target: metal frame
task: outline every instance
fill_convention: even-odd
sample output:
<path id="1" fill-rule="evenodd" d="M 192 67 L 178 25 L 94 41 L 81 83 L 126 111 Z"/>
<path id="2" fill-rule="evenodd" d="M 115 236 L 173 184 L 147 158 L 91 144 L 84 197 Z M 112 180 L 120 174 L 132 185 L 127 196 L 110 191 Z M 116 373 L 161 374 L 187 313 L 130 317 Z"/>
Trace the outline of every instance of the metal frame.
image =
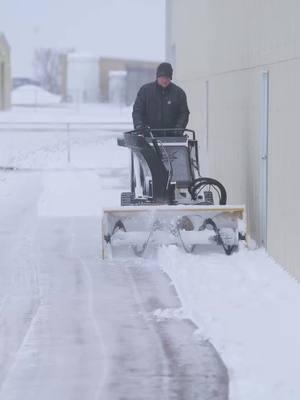
<path id="1" fill-rule="evenodd" d="M 178 132 L 179 134 L 178 136 L 174 136 L 174 135 L 171 137 L 183 137 L 181 136 L 192 134 L 192 137 L 195 142 L 196 138 L 196 134 L 194 130 L 181 128 L 168 128 L 154 129 L 146 127 L 141 129 L 135 129 L 124 133 L 127 134 L 141 134 L 146 137 L 150 137 L 152 138 L 156 136 L 152 134 L 158 132 L 160 133 L 164 131 L 164 135 L 158 137 L 168 137 L 167 133 L 174 132 Z"/>
<path id="2" fill-rule="evenodd" d="M 118 138 L 118 145 L 131 148 L 131 201 L 133 204 L 146 202 L 149 203 L 156 203 L 175 204 L 175 183 L 172 183 L 173 172 L 170 160 L 169 168 L 165 166 L 163 159 L 164 148 L 164 143 L 169 147 L 173 145 L 176 146 L 184 145 L 186 149 L 188 157 L 190 180 L 182 182 L 176 186 L 180 190 L 187 190 L 194 179 L 200 175 L 199 168 L 198 150 L 195 131 L 188 129 L 177 128 L 173 129 L 148 129 L 141 134 L 141 130 L 135 130 L 124 133 L 123 138 Z M 151 186 L 146 180 L 142 183 L 141 170 L 148 170 L 151 177 Z M 174 132 L 178 131 L 182 134 L 178 136 L 167 136 L 169 132 Z M 163 133 L 165 136 L 158 137 L 154 137 L 155 132 Z M 144 193 L 142 188 L 146 183 L 146 192 Z M 142 164 L 142 169 L 139 168 Z"/>
<path id="3" fill-rule="evenodd" d="M 69 121 L 63 122 L 53 122 L 48 121 L 40 122 L 16 121 L 17 122 L 9 121 L 0 121 L 0 145 L 1 143 L 1 139 L 3 135 L 12 134 L 40 133 L 41 135 L 50 132 L 61 133 L 64 137 L 66 145 L 66 159 L 68 164 L 70 164 L 72 160 L 72 135 L 77 132 L 99 133 L 102 132 L 107 136 L 112 137 L 116 137 L 128 127 L 132 124 L 119 122 L 73 122 Z M 43 168 L 36 168 L 32 167 L 28 168 L 17 168 L 13 165 L 0 165 L 0 169 L 13 170 L 24 170 L 28 171 L 43 170 Z M 77 168 L 83 170 L 96 170 L 99 168 Z M 60 169 L 54 168 L 57 172 Z"/>

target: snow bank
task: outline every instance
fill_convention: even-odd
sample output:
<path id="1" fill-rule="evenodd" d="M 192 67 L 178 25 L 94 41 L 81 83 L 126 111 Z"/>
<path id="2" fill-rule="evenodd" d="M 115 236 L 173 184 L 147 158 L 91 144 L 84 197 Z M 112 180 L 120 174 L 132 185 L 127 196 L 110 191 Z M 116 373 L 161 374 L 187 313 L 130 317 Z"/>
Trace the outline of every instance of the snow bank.
<path id="1" fill-rule="evenodd" d="M 47 91 L 40 87 L 32 85 L 24 85 L 12 91 L 12 104 L 15 105 L 55 105 L 61 103 L 61 97 L 53 94 Z"/>
<path id="2" fill-rule="evenodd" d="M 300 400 L 299 372 L 300 368 L 300 322 L 298 317 L 300 306 L 300 286 L 262 250 L 251 251 L 243 250 L 230 257 L 222 254 L 206 255 L 188 255 L 173 247 L 160 249 L 159 261 L 174 283 L 183 304 L 183 310 L 199 327 L 199 334 L 212 342 L 228 367 L 231 383 L 231 400 Z"/>

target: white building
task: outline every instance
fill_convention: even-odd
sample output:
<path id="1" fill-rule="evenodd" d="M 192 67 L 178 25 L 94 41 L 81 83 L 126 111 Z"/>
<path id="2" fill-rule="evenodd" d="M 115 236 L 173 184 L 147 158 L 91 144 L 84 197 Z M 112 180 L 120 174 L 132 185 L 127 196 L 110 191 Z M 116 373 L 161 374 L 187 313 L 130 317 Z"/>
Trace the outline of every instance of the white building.
<path id="1" fill-rule="evenodd" d="M 204 173 L 216 178 L 223 182 L 228 191 L 230 203 L 247 205 L 249 233 L 260 243 L 265 246 L 270 254 L 300 280 L 300 266 L 298 245 L 300 241 L 300 189 L 299 180 L 300 160 L 299 156 L 300 142 L 300 2 L 295 0 L 278 1 L 270 0 L 167 0 L 167 58 L 175 65 L 175 79 L 187 92 L 191 112 L 190 127 L 198 131 L 201 155 L 204 162 Z M 208 161 L 204 159 L 207 149 L 209 154 Z"/>
<path id="2" fill-rule="evenodd" d="M 75 102 L 79 102 L 94 103 L 99 102 L 100 93 L 99 92 L 100 85 L 99 64 L 99 57 L 87 54 L 75 53 L 69 53 L 66 57 L 66 74 L 67 78 L 66 87 L 66 96 L 68 101 Z"/>

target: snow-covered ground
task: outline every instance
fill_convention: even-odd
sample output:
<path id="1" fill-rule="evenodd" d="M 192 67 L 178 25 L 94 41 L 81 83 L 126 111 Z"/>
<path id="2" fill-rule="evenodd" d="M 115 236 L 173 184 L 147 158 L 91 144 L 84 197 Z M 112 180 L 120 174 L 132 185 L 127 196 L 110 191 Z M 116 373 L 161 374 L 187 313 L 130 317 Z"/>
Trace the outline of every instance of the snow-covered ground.
<path id="1" fill-rule="evenodd" d="M 56 105 L 61 103 L 61 97 L 53 94 L 47 91 L 40 87 L 32 85 L 24 85 L 12 91 L 12 105 L 19 105 L 36 106 L 38 105 L 43 106 L 47 106 Z"/>
<path id="2" fill-rule="evenodd" d="M 116 134 L 102 126 L 93 131 L 73 129 L 69 143 L 64 129 L 25 129 L 25 122 L 70 122 L 121 123 L 127 127 L 130 120 L 130 109 L 122 110 L 105 106 L 83 106 L 79 112 L 69 107 L 54 109 L 16 109 L 0 114 L 0 122 L 21 122 L 21 130 L 5 126 L 0 135 L 0 166 L 17 167 L 17 171 L 0 171 L 0 241 L 2 249 L 0 259 L 0 325 L 2 330 L 0 344 L 0 399 L 35 399 L 29 393 L 40 393 L 39 398 L 83 399 L 83 389 L 87 395 L 101 386 L 93 372 L 104 367 L 99 360 L 103 350 L 93 348 L 99 334 L 91 309 L 92 300 L 85 289 L 94 284 L 99 273 L 96 268 L 87 266 L 100 251 L 100 233 L 94 221 L 100 221 L 102 206 L 118 205 L 120 192 L 128 187 L 127 169 L 128 157 L 126 150 L 116 146 Z M 296 318 L 300 303 L 300 286 L 262 250 L 250 251 L 246 249 L 230 257 L 221 254 L 203 255 L 186 255 L 174 247 L 160 249 L 157 260 L 145 260 L 144 269 L 159 264 L 172 280 L 182 302 L 183 311 L 165 309 L 159 304 L 153 312 L 158 319 L 177 319 L 187 315 L 198 325 L 198 337 L 210 340 L 220 354 L 230 373 L 230 400 L 300 400 L 300 385 L 298 375 L 300 360 L 300 324 Z M 42 365 L 55 385 L 54 365 L 59 365 L 59 371 L 70 370 L 66 375 L 66 393 L 60 392 L 47 393 L 40 385 L 46 380 L 46 376 L 39 376 L 38 367 Z M 77 224 L 80 217 L 89 218 L 91 241 L 84 236 L 73 237 L 72 226 Z M 88 374 L 91 380 L 83 379 L 83 386 L 67 393 L 68 379 Z M 78 320 L 64 321 L 64 310 L 78 307 Z M 75 352 L 77 340 L 84 340 L 80 348 L 85 349 L 82 354 Z M 62 337 L 58 332 L 54 322 L 56 317 L 61 321 Z M 81 359 L 88 366 L 88 370 L 75 369 Z M 56 364 L 60 353 L 73 356 Z M 46 261 L 54 248 L 57 253 L 54 259 Z M 66 266 L 65 274 L 58 278 L 63 262 Z M 35 244 L 36 237 L 41 237 L 42 249 Z M 57 353 L 51 354 L 51 343 L 55 343 Z M 79 287 L 82 291 L 77 298 L 72 295 Z M 82 267 L 79 254 L 87 258 Z M 49 220 L 59 221 L 49 228 Z M 71 159 L 67 159 L 70 144 Z M 26 391 L 21 398 L 21 388 Z M 66 219 L 65 227 L 60 224 Z"/>
<path id="3" fill-rule="evenodd" d="M 92 131 L 86 122 L 70 127 L 70 136 L 66 143 L 65 132 L 57 128 L 57 119 L 52 109 L 47 118 L 52 124 L 29 126 L 30 116 L 25 116 L 26 124 L 15 127 L 4 125 L 0 138 L 0 246 L 0 400 L 53 400 L 127 399 L 140 400 L 193 398 L 227 400 L 228 384 L 227 371 L 211 344 L 194 336 L 195 325 L 185 318 L 157 318 L 156 309 L 167 309 L 175 315 L 180 303 L 168 277 L 157 267 L 157 263 L 146 265 L 140 261 L 129 260 L 112 262 L 101 261 L 101 214 L 103 206 L 119 204 L 120 192 L 128 187 L 128 152 L 116 145 L 116 130 L 99 123 Z M 100 114 L 94 118 L 107 120 L 107 107 L 94 107 Z M 121 116 L 113 108 L 110 112 L 114 124 Z"/>
<path id="4" fill-rule="evenodd" d="M 262 250 L 251 251 L 244 249 L 230 257 L 221 254 L 203 255 L 187 255 L 174 248 L 162 248 L 159 255 L 159 263 L 172 279 L 183 304 L 183 311 L 199 326 L 199 335 L 210 340 L 215 346 L 229 370 L 231 400 L 280 400 L 284 399 L 295 400 L 300 398 L 299 372 L 300 368 L 300 323 L 297 317 L 300 307 L 300 285 L 294 280 Z"/>
<path id="5" fill-rule="evenodd" d="M 81 105 L 80 111 L 76 111 L 73 105 L 64 104 L 57 108 L 23 108 L 15 107 L 9 112 L 0 112 L 0 167 L 31 168 L 56 168 L 100 168 L 115 169 L 127 166 L 128 154 L 115 145 L 117 136 L 121 131 L 132 129 L 131 116 L 131 109 L 105 105 Z M 108 151 L 103 151 L 103 143 Z M 123 159 L 127 159 L 124 165 Z"/>
<path id="6" fill-rule="evenodd" d="M 0 114 L 0 122 L 2 123 L 6 122 L 15 123 L 34 122 L 39 123 L 43 122 L 60 123 L 103 123 L 108 122 L 113 125 L 118 125 L 122 124 L 131 127 L 132 123 L 131 115 L 132 109 L 131 107 L 120 106 L 108 104 L 86 104 L 82 103 L 78 104 L 69 103 L 71 104 L 61 103 L 62 104 L 57 104 L 52 107 L 45 107 L 38 105 L 35 107 L 14 107 L 9 111 L 2 111 Z"/>

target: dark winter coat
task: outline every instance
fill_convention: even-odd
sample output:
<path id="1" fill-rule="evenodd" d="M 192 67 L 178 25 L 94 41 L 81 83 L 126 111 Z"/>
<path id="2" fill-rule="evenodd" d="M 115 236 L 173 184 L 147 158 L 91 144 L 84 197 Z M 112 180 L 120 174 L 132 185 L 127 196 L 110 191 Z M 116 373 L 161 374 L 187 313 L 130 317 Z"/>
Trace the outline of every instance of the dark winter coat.
<path id="1" fill-rule="evenodd" d="M 137 129 L 147 126 L 153 129 L 180 128 L 185 128 L 187 125 L 189 117 L 189 111 L 185 92 L 179 87 L 171 82 L 165 89 L 155 81 L 142 86 L 139 91 L 133 107 L 133 113 L 132 113 L 134 128 Z"/>

